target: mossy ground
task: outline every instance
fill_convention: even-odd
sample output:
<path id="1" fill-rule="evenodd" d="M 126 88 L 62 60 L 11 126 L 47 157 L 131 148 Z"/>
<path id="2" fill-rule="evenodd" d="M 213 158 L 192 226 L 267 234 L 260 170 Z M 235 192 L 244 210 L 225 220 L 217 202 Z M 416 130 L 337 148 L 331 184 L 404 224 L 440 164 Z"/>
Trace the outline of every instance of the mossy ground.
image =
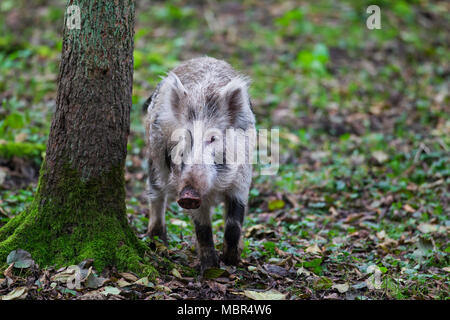
<path id="1" fill-rule="evenodd" d="M 64 176 L 56 185 L 48 189 L 45 165 L 45 161 L 41 171 L 39 186 L 34 201 L 25 211 L 8 222 L 0 231 L 0 261 L 4 261 L 9 253 L 18 248 L 26 250 L 31 253 L 34 260 L 41 266 L 65 266 L 78 263 L 86 259 L 92 258 L 96 269 L 101 270 L 108 266 L 114 266 L 121 270 L 128 270 L 149 276 L 154 275 L 155 269 L 143 260 L 144 254 L 148 247 L 138 239 L 126 220 L 125 208 L 123 182 L 123 169 L 114 170 L 93 181 L 83 182 L 76 172 L 67 166 Z"/>

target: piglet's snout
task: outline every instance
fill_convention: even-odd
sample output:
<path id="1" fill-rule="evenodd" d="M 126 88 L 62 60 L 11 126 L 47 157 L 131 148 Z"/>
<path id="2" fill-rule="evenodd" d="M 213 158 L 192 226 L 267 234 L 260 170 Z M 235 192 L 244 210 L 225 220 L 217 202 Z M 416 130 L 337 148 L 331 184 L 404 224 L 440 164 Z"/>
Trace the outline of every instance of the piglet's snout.
<path id="1" fill-rule="evenodd" d="M 182 208 L 187 209 L 197 209 L 200 207 L 201 203 L 201 199 L 199 193 L 196 191 L 191 187 L 185 187 L 180 193 L 179 198 L 177 202 Z"/>

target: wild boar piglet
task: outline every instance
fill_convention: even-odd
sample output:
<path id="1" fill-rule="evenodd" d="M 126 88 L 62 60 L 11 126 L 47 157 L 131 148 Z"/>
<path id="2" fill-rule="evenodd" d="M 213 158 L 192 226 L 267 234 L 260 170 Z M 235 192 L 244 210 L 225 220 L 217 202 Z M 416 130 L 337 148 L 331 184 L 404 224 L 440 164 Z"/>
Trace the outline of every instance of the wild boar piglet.
<path id="1" fill-rule="evenodd" d="M 225 209 L 224 215 L 225 225 L 222 260 L 227 265 L 238 263 L 242 247 L 241 233 L 244 217 L 248 209 L 248 197 L 252 176 L 252 164 L 255 133 L 255 121 L 248 92 L 249 79 L 236 71 L 226 62 L 208 57 L 203 57 L 185 61 L 175 68 L 161 81 L 147 102 L 146 135 L 149 168 L 148 181 L 150 212 L 148 231 L 148 236 L 156 236 L 167 242 L 165 219 L 166 204 L 174 199 L 191 216 L 195 227 L 201 271 L 219 266 L 219 259 L 214 247 L 211 223 L 212 208 L 223 201 Z"/>

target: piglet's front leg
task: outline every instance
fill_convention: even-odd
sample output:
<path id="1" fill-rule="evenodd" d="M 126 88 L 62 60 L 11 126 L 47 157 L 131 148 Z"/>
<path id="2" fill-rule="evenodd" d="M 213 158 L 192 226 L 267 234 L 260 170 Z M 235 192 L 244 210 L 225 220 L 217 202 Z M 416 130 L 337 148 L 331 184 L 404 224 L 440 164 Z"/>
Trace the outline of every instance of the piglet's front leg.
<path id="1" fill-rule="evenodd" d="M 245 206 L 242 202 L 235 198 L 227 198 L 226 203 L 225 230 L 223 248 L 223 254 L 222 259 L 225 264 L 230 265 L 237 265 L 240 259 L 240 255 L 242 251 L 242 246 L 240 245 L 241 235 L 241 231 L 244 217 L 245 213 Z"/>
<path id="2" fill-rule="evenodd" d="M 214 247 L 214 243 L 211 222 L 208 212 L 207 217 L 194 217 L 194 222 L 197 241 L 198 246 L 198 250 L 200 261 L 201 273 L 210 268 L 219 268 L 219 262 L 217 254 Z"/>

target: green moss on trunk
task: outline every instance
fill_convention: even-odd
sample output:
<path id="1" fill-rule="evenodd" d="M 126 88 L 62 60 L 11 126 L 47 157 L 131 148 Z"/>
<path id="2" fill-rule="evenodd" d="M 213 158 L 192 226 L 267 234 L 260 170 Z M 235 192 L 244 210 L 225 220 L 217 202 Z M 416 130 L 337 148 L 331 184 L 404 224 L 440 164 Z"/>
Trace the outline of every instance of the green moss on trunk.
<path id="1" fill-rule="evenodd" d="M 93 181 L 84 182 L 77 172 L 73 170 L 67 164 L 64 175 L 65 179 L 61 179 L 56 186 L 51 186 L 51 193 L 47 188 L 44 162 L 36 197 L 29 208 L 6 224 L 0 231 L 0 261 L 4 262 L 10 251 L 21 248 L 30 252 L 34 260 L 41 266 L 48 266 L 53 265 L 57 267 L 80 263 L 83 259 L 93 258 L 95 268 L 101 270 L 108 265 L 114 265 L 120 270 L 128 270 L 151 276 L 155 273 L 155 269 L 143 260 L 147 246 L 137 238 L 126 219 L 124 199 L 125 194 L 123 181 L 115 181 L 123 178 L 123 169 L 118 168 Z M 40 196 L 46 190 L 45 197 Z M 118 207 L 118 202 L 123 204 Z"/>

